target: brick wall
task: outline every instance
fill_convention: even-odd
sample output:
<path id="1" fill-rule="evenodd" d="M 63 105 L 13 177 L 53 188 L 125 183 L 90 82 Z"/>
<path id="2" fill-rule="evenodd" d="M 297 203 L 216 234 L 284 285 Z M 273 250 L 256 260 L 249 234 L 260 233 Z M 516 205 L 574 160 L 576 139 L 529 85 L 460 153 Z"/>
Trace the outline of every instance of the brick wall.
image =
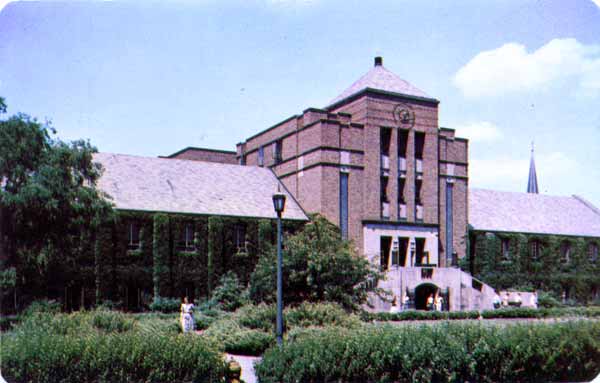
<path id="1" fill-rule="evenodd" d="M 232 151 L 223 151 L 210 149 L 200 148 L 191 148 L 191 147 L 182 150 L 169 156 L 165 157 L 166 158 L 180 159 L 200 161 L 211 162 L 223 163 L 230 164 L 237 164 L 236 153 Z"/>

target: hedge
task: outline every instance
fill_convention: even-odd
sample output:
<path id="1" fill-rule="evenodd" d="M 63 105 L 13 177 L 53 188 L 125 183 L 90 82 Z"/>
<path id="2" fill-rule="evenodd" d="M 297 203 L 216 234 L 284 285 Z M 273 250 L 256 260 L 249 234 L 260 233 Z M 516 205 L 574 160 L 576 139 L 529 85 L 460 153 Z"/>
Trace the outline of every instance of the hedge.
<path id="1" fill-rule="evenodd" d="M 526 382 L 590 380 L 600 372 L 600 321 L 573 321 L 556 324 L 535 324 L 508 326 L 492 326 L 480 324 L 456 324 L 448 323 L 436 326 L 366 326 L 362 329 L 349 330 L 340 328 L 314 329 L 296 335 L 293 341 L 269 349 L 255 369 L 259 380 L 264 383 L 287 382 L 464 382 Z"/>
<path id="2" fill-rule="evenodd" d="M 504 308 L 496 310 L 488 310 L 482 311 L 481 316 L 486 319 L 503 318 L 541 318 L 564 317 L 600 317 L 600 306 L 593 306 L 591 307 L 553 308 L 542 308 L 538 309 L 530 308 Z M 480 312 L 474 311 L 440 312 L 436 311 L 421 311 L 409 310 L 404 312 L 392 313 L 380 312 L 376 313 L 364 312 L 360 314 L 362 321 L 398 321 L 421 320 L 445 320 L 478 319 Z"/>
<path id="3" fill-rule="evenodd" d="M 88 314 L 60 315 L 37 314 L 28 318 L 11 332 L 1 335 L 2 347 L 0 353 L 2 360 L 2 372 L 5 379 L 11 382 L 179 382 L 185 381 L 204 382 L 221 382 L 225 372 L 224 362 L 218 349 L 203 337 L 178 334 L 160 330 L 155 325 L 146 330 L 142 327 L 134 330 L 132 324 L 118 313 L 101 312 Z"/>

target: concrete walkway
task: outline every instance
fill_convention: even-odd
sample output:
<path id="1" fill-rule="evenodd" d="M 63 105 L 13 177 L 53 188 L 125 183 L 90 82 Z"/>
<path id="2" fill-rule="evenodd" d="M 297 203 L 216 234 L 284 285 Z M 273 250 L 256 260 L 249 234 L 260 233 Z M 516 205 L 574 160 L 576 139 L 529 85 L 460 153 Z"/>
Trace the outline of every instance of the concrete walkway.
<path id="1" fill-rule="evenodd" d="M 255 375 L 254 368 L 254 363 L 262 359 L 260 357 L 246 356 L 240 355 L 226 354 L 228 360 L 233 359 L 237 361 L 240 365 L 242 369 L 242 373 L 241 376 L 242 380 L 246 383 L 257 383 L 258 381 Z"/>

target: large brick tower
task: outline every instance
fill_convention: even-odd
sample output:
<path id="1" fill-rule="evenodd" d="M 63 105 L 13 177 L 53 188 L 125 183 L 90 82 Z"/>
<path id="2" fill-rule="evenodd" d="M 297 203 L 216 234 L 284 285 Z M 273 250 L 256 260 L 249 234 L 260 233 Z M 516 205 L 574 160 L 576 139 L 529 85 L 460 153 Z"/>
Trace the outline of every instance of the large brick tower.
<path id="1" fill-rule="evenodd" d="M 466 254 L 467 214 L 467 191 L 468 141 L 454 136 L 454 130 L 438 127 L 438 102 L 385 68 L 380 57 L 376 57 L 374 67 L 322 109 L 311 108 L 251 137 L 237 145 L 237 156 L 242 164 L 271 167 L 307 212 L 319 212 L 341 227 L 343 235 L 354 241 L 359 251 L 382 268 L 422 266 L 445 267 Z"/>

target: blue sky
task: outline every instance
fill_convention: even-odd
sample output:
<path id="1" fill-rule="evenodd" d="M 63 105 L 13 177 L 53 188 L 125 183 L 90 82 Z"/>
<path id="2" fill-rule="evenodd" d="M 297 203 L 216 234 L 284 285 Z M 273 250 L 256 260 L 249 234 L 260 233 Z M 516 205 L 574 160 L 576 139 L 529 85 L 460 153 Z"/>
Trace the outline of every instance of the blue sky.
<path id="1" fill-rule="evenodd" d="M 374 55 L 384 56 L 384 66 L 440 101 L 440 126 L 455 128 L 458 135 L 470 138 L 470 186 L 522 192 L 526 189 L 531 140 L 535 143 L 540 192 L 556 195 L 578 194 L 600 206 L 600 5 L 590 0 L 391 1 L 276 0 L 172 2 L 0 2 L 0 70 L 0 95 L 6 98 L 10 113 L 22 112 L 51 121 L 62 139 L 89 138 L 101 151 L 155 156 L 169 154 L 189 145 L 233 150 L 237 142 L 309 107 L 323 107 L 371 67 Z"/>

